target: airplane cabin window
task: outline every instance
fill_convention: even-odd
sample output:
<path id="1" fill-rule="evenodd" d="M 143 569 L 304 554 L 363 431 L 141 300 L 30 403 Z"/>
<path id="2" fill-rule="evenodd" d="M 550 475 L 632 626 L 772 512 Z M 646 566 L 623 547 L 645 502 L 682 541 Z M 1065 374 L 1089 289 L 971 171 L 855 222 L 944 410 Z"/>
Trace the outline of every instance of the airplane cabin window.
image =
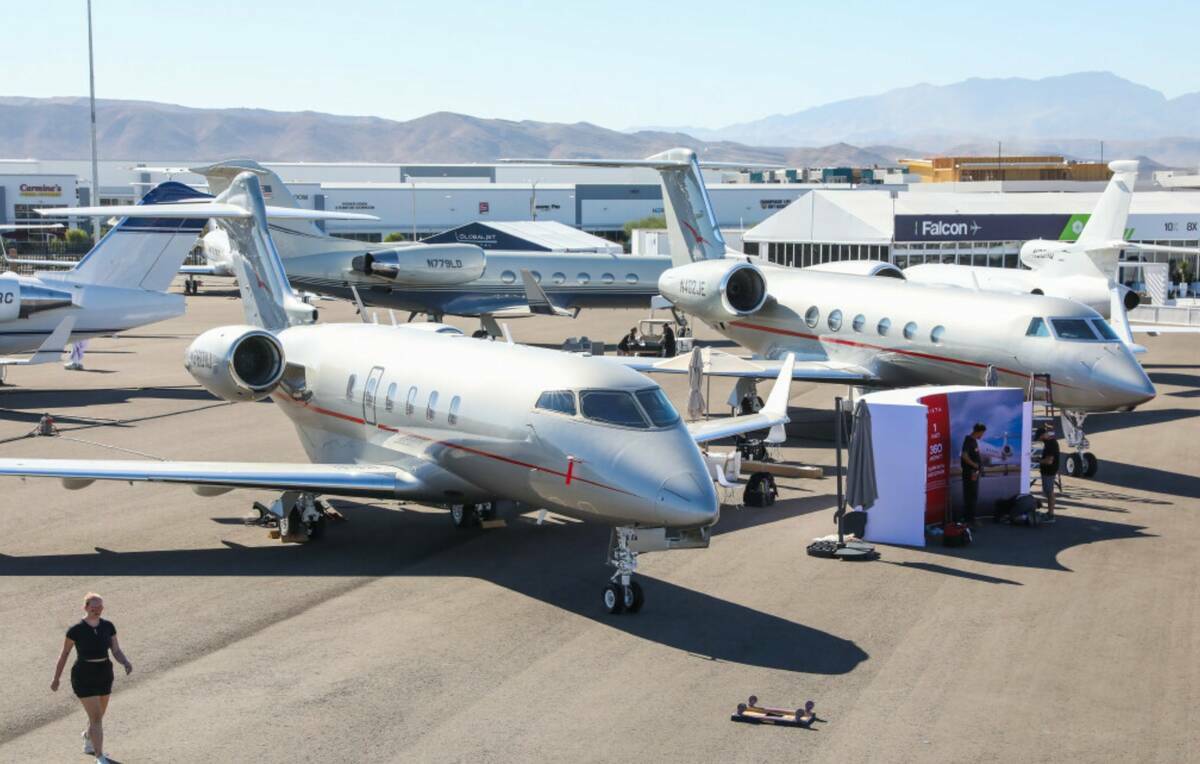
<path id="1" fill-rule="evenodd" d="M 1026 336 L 1046 337 L 1050 336 L 1049 330 L 1043 318 L 1039 317 L 1035 317 L 1031 321 L 1027 329 Z"/>
<path id="2" fill-rule="evenodd" d="M 879 335 L 883 336 L 887 335 L 890 329 L 891 323 L 890 319 L 885 317 L 881 319 L 877 325 L 877 331 Z"/>
<path id="3" fill-rule="evenodd" d="M 938 325 L 931 330 L 930 339 L 933 344 L 941 344 L 943 340 L 945 332 L 945 326 Z"/>
<path id="4" fill-rule="evenodd" d="M 656 387 L 650 389 L 639 391 L 635 394 L 645 412 L 656 427 L 664 427 L 675 424 L 681 418 L 661 389 Z"/>
<path id="5" fill-rule="evenodd" d="M 368 379 L 364 389 L 364 394 L 363 398 L 365 407 L 373 408 L 375 404 L 375 392 L 378 382 L 378 378 L 374 376 L 370 376 Z"/>
<path id="6" fill-rule="evenodd" d="M 504 270 L 501 275 L 501 281 L 506 284 L 513 284 L 516 279 L 516 275 L 513 271 L 509 270 Z"/>
<path id="7" fill-rule="evenodd" d="M 862 332 L 865 325 L 865 316 L 862 314 L 857 314 L 853 320 L 852 325 L 852 329 L 856 332 Z"/>
<path id="8" fill-rule="evenodd" d="M 552 280 L 554 284 L 562 284 L 565 282 L 566 278 L 565 274 L 561 272 L 557 272 L 552 275 Z"/>
<path id="9" fill-rule="evenodd" d="M 395 400 L 398 384 L 393 382 L 388 386 L 385 398 L 385 410 L 391 412 L 394 408 Z"/>
<path id="10" fill-rule="evenodd" d="M 816 306 L 811 306 L 806 312 L 804 318 L 806 324 L 811 328 L 815 328 L 819 322 L 820 312 Z"/>
<path id="11" fill-rule="evenodd" d="M 425 417 L 429 421 L 433 421 L 435 416 L 435 408 L 438 398 L 438 393 L 435 391 L 431 391 L 428 401 Z"/>
<path id="12" fill-rule="evenodd" d="M 565 390 L 547 391 L 542 393 L 535 404 L 536 408 L 574 416 L 576 412 L 575 398 L 573 392 Z"/>
<path id="13" fill-rule="evenodd" d="M 835 309 L 829 315 L 827 321 L 829 328 L 833 331 L 839 331 L 842 324 L 842 311 Z"/>
<path id="14" fill-rule="evenodd" d="M 530 271 L 530 273 L 536 283 L 541 283 L 542 279 L 540 272 L 536 271 Z"/>
<path id="15" fill-rule="evenodd" d="M 1085 319 L 1077 319 L 1068 318 L 1064 319 L 1051 319 L 1054 330 L 1060 340 L 1096 340 L 1097 338 L 1090 325 Z"/>
<path id="16" fill-rule="evenodd" d="M 461 402 L 461 396 L 454 396 L 452 399 L 448 410 L 447 419 L 448 424 L 452 425 L 456 425 L 458 421 L 458 412 Z"/>
<path id="17" fill-rule="evenodd" d="M 615 390 L 585 390 L 580 393 L 580 406 L 583 416 L 594 421 L 628 427 L 647 429 L 648 425 L 630 392 Z"/>
<path id="18" fill-rule="evenodd" d="M 354 389 L 356 382 L 356 374 L 351 374 L 348 379 L 345 396 L 347 400 L 353 400 Z"/>
<path id="19" fill-rule="evenodd" d="M 604 284 L 611 284 L 614 282 L 615 278 L 612 273 L 603 273 L 601 279 Z"/>
<path id="20" fill-rule="evenodd" d="M 639 280 L 637 274 L 631 273 L 626 275 L 625 279 L 628 284 L 637 284 Z"/>
<path id="21" fill-rule="evenodd" d="M 906 339 L 911 340 L 915 337 L 918 327 L 915 322 L 908 322 L 904 327 L 903 334 Z"/>
<path id="22" fill-rule="evenodd" d="M 577 283 L 586 285 L 590 282 L 590 275 L 582 272 L 577 275 Z"/>
<path id="23" fill-rule="evenodd" d="M 416 386 L 411 386 L 407 394 L 405 406 L 405 415 L 412 416 L 415 410 L 415 404 L 418 393 L 418 390 Z"/>
<path id="24" fill-rule="evenodd" d="M 1119 341 L 1119 337 L 1105 319 L 1091 319 L 1092 326 L 1103 339 L 1110 341 Z"/>

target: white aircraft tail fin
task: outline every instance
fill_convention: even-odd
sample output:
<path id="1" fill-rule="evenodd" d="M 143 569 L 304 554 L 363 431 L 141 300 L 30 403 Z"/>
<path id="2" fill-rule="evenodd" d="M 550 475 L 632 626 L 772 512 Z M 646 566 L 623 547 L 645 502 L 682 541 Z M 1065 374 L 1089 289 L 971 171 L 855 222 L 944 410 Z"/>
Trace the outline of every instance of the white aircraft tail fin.
<path id="1" fill-rule="evenodd" d="M 82 284 L 145 289 L 152 291 L 166 291 L 202 231 L 205 221 L 188 218 L 170 218 L 164 213 L 164 217 L 123 217 L 70 271 L 57 273 L 54 277 Z M 151 189 L 139 202 L 137 206 L 175 203 L 185 200 L 208 200 L 210 196 L 177 182 L 165 182 Z"/>
<path id="2" fill-rule="evenodd" d="M 1118 160 L 1108 164 L 1114 174 L 1079 236 L 1075 246 L 1084 250 L 1096 268 L 1111 281 L 1117 281 L 1117 266 L 1120 251 L 1113 244 L 1124 240 L 1131 202 L 1138 171 L 1138 162 L 1134 160 Z"/>
<path id="3" fill-rule="evenodd" d="M 658 167 L 663 191 L 664 210 L 672 256 L 672 264 L 677 266 L 700 260 L 725 258 L 727 246 L 717 222 L 695 152 L 689 149 L 675 148 L 650 157 L 647 161 L 663 161 Z"/>

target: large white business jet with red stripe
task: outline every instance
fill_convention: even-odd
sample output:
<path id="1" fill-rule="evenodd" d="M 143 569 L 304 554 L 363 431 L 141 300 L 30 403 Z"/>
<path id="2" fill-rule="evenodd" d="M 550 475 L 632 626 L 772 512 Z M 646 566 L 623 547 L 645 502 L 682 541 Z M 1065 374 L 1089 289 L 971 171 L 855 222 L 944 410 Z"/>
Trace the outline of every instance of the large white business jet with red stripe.
<path id="1" fill-rule="evenodd" d="M 660 171 L 673 266 L 660 277 L 659 291 L 668 301 L 754 352 L 761 361 L 715 365 L 711 373 L 750 378 L 772 376 L 785 353 L 795 357 L 794 378 L 862 386 L 898 387 L 931 384 L 982 384 L 993 371 L 1001 384 L 1026 388 L 1033 373 L 1050 373 L 1054 400 L 1078 427 L 1080 455 L 1071 463 L 1095 471 L 1096 459 L 1083 454 L 1082 422 L 1088 412 L 1128 410 L 1156 396 L 1154 387 L 1124 342 L 1095 310 L 1072 300 L 1032 294 L 1011 294 L 908 282 L 895 267 L 868 261 L 833 263 L 802 269 L 779 266 L 726 249 L 693 150 L 673 149 L 643 160 L 509 160 L 524 162 L 652 167 Z M 681 361 L 622 360 L 647 370 L 687 372 Z"/>
<path id="2" fill-rule="evenodd" d="M 598 359 L 508 343 L 476 341 L 447 325 L 312 324 L 299 309 L 269 230 L 259 178 L 249 172 L 237 176 L 214 202 L 171 204 L 172 217 L 211 218 L 229 235 L 247 324 L 215 328 L 199 336 L 187 351 L 185 366 L 197 381 L 222 400 L 249 401 L 270 397 L 295 427 L 312 463 L 295 464 L 53 459 L 0 459 L 0 475 L 55 477 L 73 489 L 104 479 L 186 484 L 202 495 L 215 495 L 238 487 L 282 491 L 270 509 L 284 534 L 321 535 L 326 517 L 320 494 L 410 500 L 449 506 L 456 525 L 469 525 L 503 501 L 614 526 L 608 562 L 616 569 L 603 594 L 609 612 L 638 611 L 644 599 L 640 585 L 631 580 L 640 551 L 706 547 L 719 513 L 717 497 L 697 443 L 785 423 L 791 366 L 786 362 L 764 410 L 757 414 L 685 426 L 659 386 L 635 371 Z M 132 207 L 109 210 L 109 214 L 165 214 Z M 468 373 L 489 368 L 489 375 Z"/>

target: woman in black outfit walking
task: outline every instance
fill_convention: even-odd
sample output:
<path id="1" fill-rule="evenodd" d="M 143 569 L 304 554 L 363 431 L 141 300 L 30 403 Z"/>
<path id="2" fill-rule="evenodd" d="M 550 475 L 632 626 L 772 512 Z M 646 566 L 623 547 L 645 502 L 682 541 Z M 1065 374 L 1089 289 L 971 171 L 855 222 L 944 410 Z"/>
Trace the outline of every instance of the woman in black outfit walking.
<path id="1" fill-rule="evenodd" d="M 51 687 L 51 691 L 57 691 L 66 661 L 73 647 L 77 652 L 77 659 L 71 670 L 71 687 L 88 715 L 88 726 L 83 733 L 85 754 L 95 754 L 97 764 L 107 764 L 108 760 L 103 753 L 103 733 L 102 722 L 110 697 L 113 680 L 113 668 L 108 656 L 109 650 L 129 675 L 134 668 L 120 648 L 114 624 L 100 617 L 104 607 L 103 600 L 97 593 L 87 593 L 84 602 L 85 617 L 67 631 L 62 650 L 57 663 Z"/>

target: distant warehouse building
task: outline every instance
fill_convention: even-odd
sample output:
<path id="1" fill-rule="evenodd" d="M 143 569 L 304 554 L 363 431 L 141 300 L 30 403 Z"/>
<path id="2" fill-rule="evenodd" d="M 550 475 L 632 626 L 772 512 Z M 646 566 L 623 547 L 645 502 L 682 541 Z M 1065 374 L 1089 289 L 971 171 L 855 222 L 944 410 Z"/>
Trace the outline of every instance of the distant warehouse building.
<path id="1" fill-rule="evenodd" d="M 1101 195 L 1097 193 L 959 193 L 861 190 L 855 191 L 813 190 L 783 210 L 744 234 L 744 250 L 779 264 L 797 267 L 842 260 L 875 259 L 889 261 L 901 268 L 922 263 L 951 263 L 997 267 L 1017 267 L 1020 244 L 1034 238 L 1072 240 L 1078 237 Z M 1133 197 L 1126 235 L 1130 241 L 1200 248 L 1200 192 L 1136 192 Z M 1192 274 L 1200 273 L 1200 257 L 1194 254 L 1152 253 L 1140 259 L 1161 262 L 1190 261 Z"/>
<path id="2" fill-rule="evenodd" d="M 918 159 L 901 159 L 897 161 L 906 172 L 924 182 L 943 183 L 1005 181 L 1107 181 L 1112 174 L 1105 163 L 1072 161 L 1056 155 L 1028 156 L 998 156 L 993 157 L 971 156 L 953 156 Z"/>

